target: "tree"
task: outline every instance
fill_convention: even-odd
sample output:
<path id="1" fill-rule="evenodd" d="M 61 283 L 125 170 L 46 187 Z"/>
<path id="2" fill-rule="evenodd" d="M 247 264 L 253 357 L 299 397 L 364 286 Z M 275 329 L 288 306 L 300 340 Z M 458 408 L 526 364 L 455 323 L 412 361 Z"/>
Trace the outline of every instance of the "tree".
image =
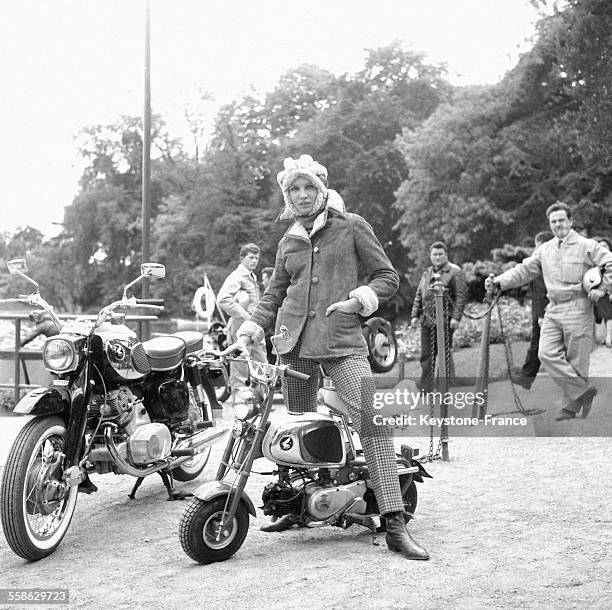
<path id="1" fill-rule="evenodd" d="M 545 227 L 544 209 L 558 198 L 576 206 L 578 220 L 587 233 L 611 230 L 610 191 L 612 180 L 609 155 L 606 151 L 612 133 L 605 121 L 599 118 L 591 103 L 609 89 L 610 11 L 602 1 L 584 0 L 571 2 L 566 10 L 542 19 L 534 48 L 523 56 L 516 67 L 496 86 L 459 90 L 450 102 L 442 105 L 420 128 L 406 131 L 397 141 L 408 167 L 409 176 L 398 190 L 396 206 L 401 213 L 398 228 L 411 256 L 424 258 L 428 243 L 439 237 L 447 240 L 459 262 L 478 259 L 500 242 L 515 243 Z M 600 132 L 594 137 L 595 126 Z"/>

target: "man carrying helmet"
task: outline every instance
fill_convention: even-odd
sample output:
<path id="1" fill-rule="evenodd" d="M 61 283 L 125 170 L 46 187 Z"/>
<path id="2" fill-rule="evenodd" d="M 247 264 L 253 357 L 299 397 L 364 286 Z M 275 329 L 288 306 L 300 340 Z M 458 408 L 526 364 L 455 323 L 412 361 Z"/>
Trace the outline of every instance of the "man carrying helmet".
<path id="1" fill-rule="evenodd" d="M 588 384 L 588 377 L 594 320 L 593 303 L 602 296 L 602 290 L 582 281 L 586 273 L 592 267 L 603 268 L 606 281 L 612 283 L 612 253 L 592 239 L 585 238 L 574 230 L 571 208 L 563 202 L 557 202 L 548 207 L 546 214 L 554 237 L 536 248 L 532 255 L 519 264 L 496 277 L 485 279 L 485 288 L 490 289 L 495 285 L 504 290 L 523 285 L 542 275 L 546 286 L 549 303 L 546 309 L 542 326 L 538 356 L 545 370 L 561 388 L 565 396 L 565 401 L 556 419 L 560 421 L 574 418 L 582 409 L 582 417 L 586 417 L 590 411 L 593 399 L 597 392 L 596 388 Z"/>

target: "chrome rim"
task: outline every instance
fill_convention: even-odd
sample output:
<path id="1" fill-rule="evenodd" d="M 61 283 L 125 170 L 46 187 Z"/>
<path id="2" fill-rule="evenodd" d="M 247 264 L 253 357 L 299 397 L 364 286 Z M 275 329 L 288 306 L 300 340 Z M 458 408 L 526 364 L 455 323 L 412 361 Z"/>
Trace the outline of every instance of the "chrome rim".
<path id="1" fill-rule="evenodd" d="M 23 496 L 23 512 L 27 529 L 32 539 L 44 543 L 53 538 L 61 529 L 65 516 L 72 508 L 76 500 L 77 487 L 69 488 L 58 478 L 52 474 L 62 469 L 59 463 L 64 446 L 64 440 L 62 436 L 57 434 L 49 434 L 39 442 L 29 461 Z"/>
<path id="2" fill-rule="evenodd" d="M 210 548 L 214 550 L 219 550 L 227 547 L 235 539 L 237 532 L 237 521 L 235 516 L 230 527 L 225 526 L 221 527 L 221 521 L 225 511 L 218 511 L 209 516 L 203 527 L 203 536 L 205 544 Z"/>
<path id="3" fill-rule="evenodd" d="M 373 351 L 377 359 L 382 363 L 387 363 L 393 360 L 395 356 L 395 347 L 386 334 L 382 332 L 377 332 L 374 337 Z"/>

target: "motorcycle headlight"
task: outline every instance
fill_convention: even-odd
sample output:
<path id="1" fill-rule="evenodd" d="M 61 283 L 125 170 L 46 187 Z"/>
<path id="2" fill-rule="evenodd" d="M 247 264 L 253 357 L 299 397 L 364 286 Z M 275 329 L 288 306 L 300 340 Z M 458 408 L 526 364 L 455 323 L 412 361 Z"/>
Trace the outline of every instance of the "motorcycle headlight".
<path id="1" fill-rule="evenodd" d="M 256 411 L 256 403 L 253 391 L 247 387 L 239 387 L 233 394 L 232 406 L 236 419 L 243 420 L 247 419 L 253 415 Z"/>
<path id="2" fill-rule="evenodd" d="M 47 369 L 57 372 L 63 372 L 71 370 L 75 368 L 76 360 L 76 351 L 73 345 L 64 339 L 60 338 L 50 338 L 45 344 L 42 355 L 44 364 Z"/>

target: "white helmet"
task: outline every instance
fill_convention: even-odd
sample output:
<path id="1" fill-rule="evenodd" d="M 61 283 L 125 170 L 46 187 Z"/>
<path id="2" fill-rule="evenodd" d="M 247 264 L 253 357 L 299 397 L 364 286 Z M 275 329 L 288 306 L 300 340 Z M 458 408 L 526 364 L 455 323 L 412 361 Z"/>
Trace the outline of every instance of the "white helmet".
<path id="1" fill-rule="evenodd" d="M 602 282 L 602 276 L 599 267 L 594 267 L 588 270 L 587 270 L 583 277 L 582 284 L 584 289 L 587 294 L 594 288 L 598 287 Z"/>

